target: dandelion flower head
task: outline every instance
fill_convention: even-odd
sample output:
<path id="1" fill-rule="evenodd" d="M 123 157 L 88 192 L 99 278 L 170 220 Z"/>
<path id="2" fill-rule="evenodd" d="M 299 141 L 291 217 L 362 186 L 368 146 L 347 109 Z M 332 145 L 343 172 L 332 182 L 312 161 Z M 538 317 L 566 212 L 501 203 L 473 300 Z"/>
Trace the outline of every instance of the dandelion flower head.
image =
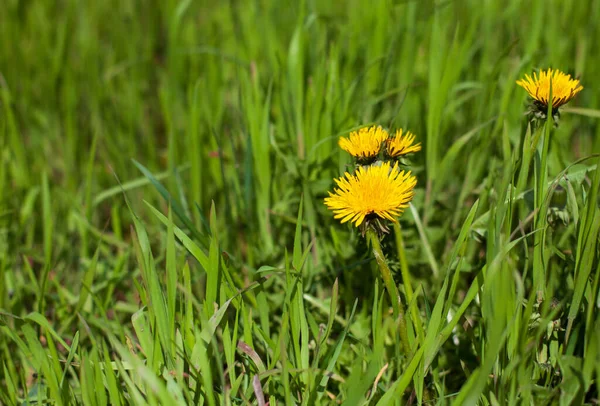
<path id="1" fill-rule="evenodd" d="M 556 109 L 570 101 L 578 93 L 584 88 L 577 79 L 572 79 L 570 75 L 550 68 L 546 71 L 540 71 L 539 75 L 534 71 L 533 78 L 525 74 L 525 78 L 517 81 L 516 83 L 527 91 L 527 93 L 544 107 L 548 107 L 550 92 L 550 81 L 552 84 L 552 108 Z"/>
<path id="2" fill-rule="evenodd" d="M 348 138 L 340 137 L 338 144 L 341 148 L 357 158 L 362 160 L 375 158 L 379 154 L 381 147 L 381 145 L 389 136 L 388 132 L 380 126 L 369 127 L 361 128 L 360 130 L 351 132 Z"/>
<path id="3" fill-rule="evenodd" d="M 399 128 L 396 132 L 395 136 L 387 139 L 386 143 L 387 145 L 387 153 L 390 157 L 394 158 L 411 153 L 421 151 L 421 145 L 420 143 L 413 145 L 416 136 L 409 131 L 406 131 L 403 135 L 403 130 Z"/>
<path id="4" fill-rule="evenodd" d="M 413 197 L 416 184 L 416 178 L 412 176 L 410 171 L 399 171 L 397 162 L 392 168 L 389 162 L 385 162 L 380 165 L 363 166 L 359 167 L 354 175 L 346 173 L 344 177 L 335 180 L 338 187 L 325 200 L 325 205 L 334 212 L 334 218 L 341 219 L 341 224 L 351 220 L 357 228 L 364 222 L 374 218 L 385 219 L 395 222 L 397 217 L 401 215 Z"/>

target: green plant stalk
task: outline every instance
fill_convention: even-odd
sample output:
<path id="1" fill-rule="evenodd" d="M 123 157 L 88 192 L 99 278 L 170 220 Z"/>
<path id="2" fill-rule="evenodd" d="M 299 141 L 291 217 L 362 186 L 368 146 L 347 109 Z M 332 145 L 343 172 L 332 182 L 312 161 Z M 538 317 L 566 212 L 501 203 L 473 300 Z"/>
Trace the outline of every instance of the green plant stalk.
<path id="1" fill-rule="evenodd" d="M 419 316 L 417 306 L 411 306 L 414 296 L 414 292 L 412 287 L 411 278 L 408 265 L 404 243 L 402 235 L 402 228 L 399 222 L 393 224 L 401 271 L 402 279 L 407 301 L 411 314 L 412 322 L 418 337 L 422 338 L 424 334 L 421 324 L 419 322 Z"/>
<path id="2" fill-rule="evenodd" d="M 379 238 L 375 230 L 369 228 L 367 232 L 367 240 L 371 243 L 372 249 L 380 271 L 383 280 L 391 300 L 394 317 L 398 322 L 401 344 L 403 351 L 410 357 L 412 353 L 408 338 L 406 321 L 404 307 L 398 290 L 393 280 L 391 272 L 383 254 Z"/>
<path id="3" fill-rule="evenodd" d="M 535 230 L 538 230 L 534 235 L 534 267 L 533 278 L 534 288 L 536 289 L 538 302 L 542 302 L 545 296 L 546 276 L 546 270 L 544 254 L 545 236 L 545 228 L 547 224 L 547 216 L 545 212 L 541 212 L 547 192 L 547 174 L 548 172 L 547 163 L 550 139 L 550 133 L 549 129 L 550 121 L 547 121 L 542 132 L 542 148 L 539 169 L 536 167 L 535 207 L 537 211 L 535 215 Z"/>
<path id="4" fill-rule="evenodd" d="M 544 128 L 537 128 L 533 130 L 528 129 L 523 146 L 523 155 L 515 195 L 518 195 L 526 189 L 532 157 L 536 151 L 539 140 Z"/>

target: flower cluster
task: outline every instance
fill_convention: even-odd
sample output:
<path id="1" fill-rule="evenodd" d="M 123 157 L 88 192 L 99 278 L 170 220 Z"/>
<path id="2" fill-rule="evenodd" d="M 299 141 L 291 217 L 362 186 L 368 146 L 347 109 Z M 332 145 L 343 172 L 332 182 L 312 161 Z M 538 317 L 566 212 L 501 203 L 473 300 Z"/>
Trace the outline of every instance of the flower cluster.
<path id="1" fill-rule="evenodd" d="M 387 232 L 386 221 L 395 222 L 413 198 L 416 179 L 409 171 L 399 170 L 399 158 L 421 150 L 421 143 L 415 143 L 415 136 L 409 131 L 397 130 L 392 137 L 386 129 L 379 126 L 370 126 L 351 132 L 348 137 L 340 137 L 338 145 L 356 159 L 357 167 L 355 173 L 346 172 L 343 177 L 335 180 L 337 186 L 324 201 L 326 206 L 334 212 L 334 217 L 344 223 L 349 221 L 362 230 L 363 236 L 371 226 L 381 234 Z M 559 117 L 559 108 L 576 96 L 583 88 L 578 79 L 574 79 L 569 75 L 558 70 L 548 69 L 515 82 L 525 89 L 533 99 L 529 112 L 534 120 L 546 120 L 547 113 L 550 108 L 556 124 Z"/>
<path id="2" fill-rule="evenodd" d="M 401 128 L 391 137 L 388 131 L 379 126 L 372 126 L 363 128 L 350 134 L 348 138 L 340 137 L 339 146 L 357 159 L 357 168 L 354 174 L 346 172 L 344 176 L 335 180 L 338 187 L 325 198 L 325 205 L 334 212 L 334 217 L 341 220 L 342 224 L 350 220 L 357 227 L 361 228 L 363 235 L 370 226 L 380 233 L 387 233 L 386 221 L 396 222 L 414 196 L 414 189 L 416 185 L 416 177 L 412 175 L 410 171 L 400 170 L 398 159 L 403 156 L 421 150 L 421 144 L 414 144 L 415 137 L 410 131 L 404 132 Z"/>
<path id="3" fill-rule="evenodd" d="M 391 137 L 388 131 L 379 126 L 374 126 L 370 127 L 364 127 L 357 131 L 351 132 L 348 138 L 340 137 L 338 145 L 344 150 L 356 158 L 359 164 L 364 164 L 373 163 L 382 151 L 385 158 L 396 158 L 413 152 L 417 152 L 421 150 L 421 143 L 413 144 L 415 140 L 415 136 L 408 130 L 404 135 L 402 129 L 397 130 L 394 136 Z"/>

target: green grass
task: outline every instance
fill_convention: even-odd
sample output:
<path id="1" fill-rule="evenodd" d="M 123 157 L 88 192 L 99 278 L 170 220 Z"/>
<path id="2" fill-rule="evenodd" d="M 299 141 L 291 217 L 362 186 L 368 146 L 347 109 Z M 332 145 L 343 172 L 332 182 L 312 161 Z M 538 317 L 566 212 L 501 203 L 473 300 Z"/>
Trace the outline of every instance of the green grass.
<path id="1" fill-rule="evenodd" d="M 452 404 L 465 405 L 596 404 L 600 398 L 599 228 L 600 96 L 597 90 L 600 3 L 592 0 L 478 1 L 223 1 L 39 1 L 3 0 L 0 9 L 0 404 L 210 404 L 336 404 L 357 405 Z M 337 146 L 337 137 L 371 123 L 414 131 L 424 148 L 409 160 L 419 184 L 413 204 L 381 244 L 405 304 L 410 352 L 402 351 L 398 326 L 372 253 L 358 231 L 333 219 L 322 200 L 352 161 Z M 514 82 L 524 74 L 548 66 L 579 76 L 585 89 L 563 110 L 559 127 L 529 128 L 525 115 L 527 96 Z"/>

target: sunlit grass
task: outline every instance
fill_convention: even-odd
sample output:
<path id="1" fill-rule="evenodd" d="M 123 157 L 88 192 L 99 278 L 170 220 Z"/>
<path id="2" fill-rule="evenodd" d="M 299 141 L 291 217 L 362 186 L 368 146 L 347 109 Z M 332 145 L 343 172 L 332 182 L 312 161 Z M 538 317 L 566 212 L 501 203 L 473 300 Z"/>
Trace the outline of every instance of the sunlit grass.
<path id="1" fill-rule="evenodd" d="M 354 0 L 346 2 L 147 2 L 29 2 L 6 0 L 0 6 L 0 404 L 315 404 L 577 404 L 597 402 L 600 371 L 599 252 L 600 213 L 598 206 L 600 135 L 600 103 L 595 81 L 600 75 L 600 57 L 596 48 L 600 3 L 592 1 L 399 2 Z M 388 130 L 410 129 L 423 151 L 398 158 L 418 178 L 413 201 L 381 244 L 405 308 L 409 352 L 403 349 L 393 309 L 365 239 L 351 225 L 339 223 L 323 203 L 337 178 L 355 170 L 351 157 L 338 146 L 338 140 L 363 127 L 382 124 Z M 528 94 L 514 83 L 525 75 L 552 67 L 579 79 L 585 88 L 562 109 L 558 127 L 527 121 Z"/>

